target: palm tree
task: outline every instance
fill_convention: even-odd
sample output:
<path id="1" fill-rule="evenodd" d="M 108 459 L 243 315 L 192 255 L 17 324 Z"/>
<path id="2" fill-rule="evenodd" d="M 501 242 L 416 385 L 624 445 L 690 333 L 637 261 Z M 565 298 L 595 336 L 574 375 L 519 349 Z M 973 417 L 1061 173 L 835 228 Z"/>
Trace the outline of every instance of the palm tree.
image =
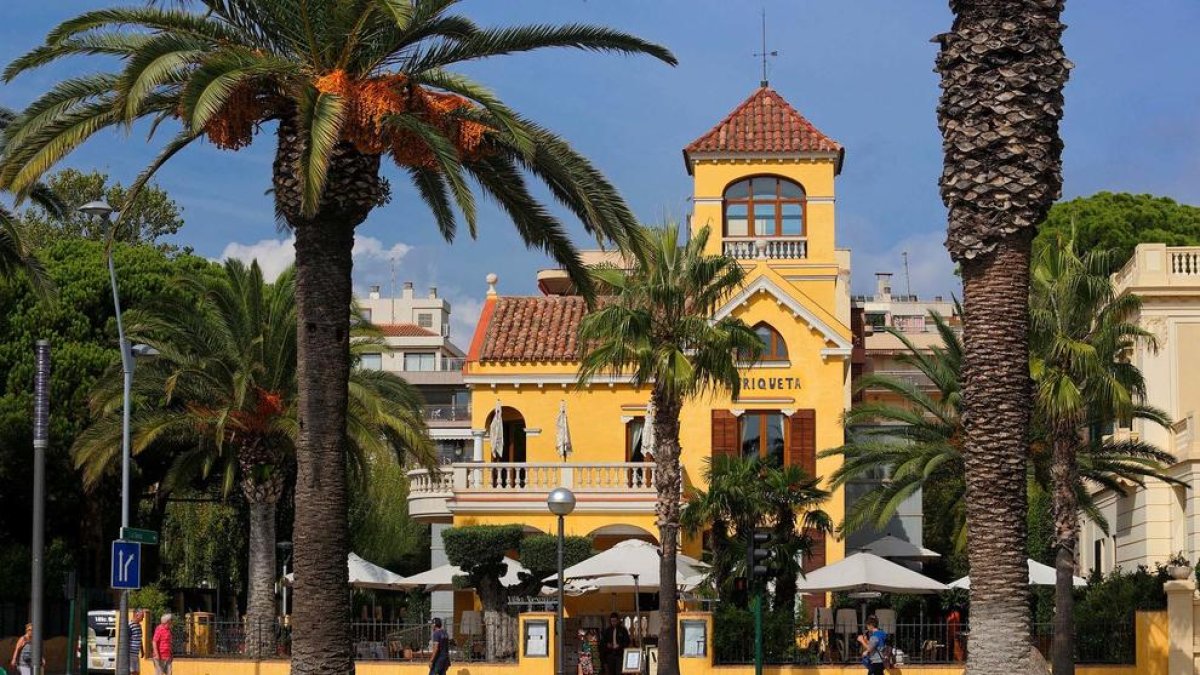
<path id="1" fill-rule="evenodd" d="M 159 350 L 159 355 L 136 372 L 134 393 L 138 408 L 133 418 L 132 449 L 135 454 L 154 448 L 182 451 L 174 457 L 162 486 L 167 493 L 201 478 L 215 480 L 227 495 L 237 486 L 249 507 L 249 550 L 246 654 L 255 657 L 267 657 L 273 643 L 276 507 L 285 490 L 299 436 L 297 411 L 295 274 L 288 269 L 273 283 L 265 283 L 258 265 L 229 260 L 219 274 L 199 273 L 180 280 L 199 300 L 197 307 L 165 303 L 147 310 L 129 312 L 129 335 Z M 400 378 L 384 372 L 355 370 L 350 375 L 347 441 L 357 474 L 364 475 L 368 463 L 396 453 L 431 465 L 436 452 L 424 432 L 420 394 Z M 93 486 L 119 459 L 122 393 L 116 377 L 101 379 L 90 399 L 97 422 L 77 438 L 73 451 L 87 486 Z"/>
<path id="2" fill-rule="evenodd" d="M 820 477 L 808 476 L 800 466 L 793 466 L 771 467 L 764 475 L 761 484 L 764 491 L 768 518 L 772 528 L 772 565 L 775 591 L 773 609 L 777 612 L 786 612 L 790 615 L 795 613 L 797 581 L 803 573 L 802 558 L 809 555 L 818 538 L 833 533 L 832 519 L 819 506 L 829 498 L 830 493 L 820 487 Z"/>
<path id="3" fill-rule="evenodd" d="M 1026 514 L 1026 442 L 1031 410 L 1028 358 L 1028 298 L 1031 240 L 1062 188 L 1060 123 L 1063 107 L 1063 91 L 1071 65 L 1063 53 L 1061 15 L 1065 0 L 949 0 L 954 19 L 951 31 L 937 37 L 941 49 L 936 62 L 943 89 L 937 113 L 943 138 L 944 168 L 940 181 L 942 198 L 948 209 L 947 249 L 961 270 L 964 288 L 964 386 L 965 456 L 972 618 L 967 672 L 973 675 L 996 675 L 1027 670 L 1029 661 L 1025 546 Z"/>
<path id="4" fill-rule="evenodd" d="M 134 121 L 179 122 L 182 128 L 132 186 L 133 195 L 163 163 L 201 138 L 229 151 L 244 147 L 264 128 L 273 128 L 276 148 L 271 183 L 278 219 L 295 233 L 300 434 L 298 438 L 293 667 L 296 674 L 352 672 L 349 595 L 343 560 L 347 553 L 347 498 L 344 472 L 327 470 L 343 464 L 350 355 L 348 351 L 353 231 L 392 194 L 380 168 L 385 154 L 396 163 L 430 209 L 444 238 L 455 237 L 460 214 L 472 236 L 476 229 L 476 205 L 468 176 L 510 216 L 522 240 L 560 262 L 585 294 L 591 283 L 562 225 L 528 189 L 527 173 L 537 178 L 597 238 L 625 244 L 637 222 L 617 192 L 597 170 L 558 136 L 510 109 L 484 86 L 450 69 L 465 62 L 550 47 L 651 55 L 672 65 L 676 60 L 666 49 L 619 31 L 579 24 L 483 28 L 449 10 L 458 0 L 181 0 L 168 6 L 98 9 L 68 20 L 50 32 L 44 44 L 11 63 L 4 78 L 77 55 L 106 54 L 122 62 L 120 72 L 84 75 L 62 81 L 29 106 L 8 131 L 9 152 L 0 168 L 0 185 L 24 196 L 37 178 L 99 130 L 129 127 Z"/>
<path id="5" fill-rule="evenodd" d="M 850 506 L 840 529 L 848 532 L 864 527 L 883 528 L 897 513 L 899 507 L 908 497 L 935 486 L 950 499 L 934 517 L 947 527 L 958 551 L 966 551 L 966 490 L 963 411 L 961 391 L 962 340 L 942 316 L 932 311 L 929 317 L 941 335 L 944 345 L 923 352 L 903 333 L 889 329 L 909 350 L 896 358 L 930 380 L 933 389 L 928 391 L 908 380 L 880 375 L 868 375 L 855 382 L 856 392 L 878 387 L 896 396 L 894 401 L 857 403 L 844 415 L 844 427 L 853 430 L 852 440 L 841 447 L 824 451 L 821 456 L 841 455 L 843 463 L 830 477 L 831 487 L 843 486 L 851 481 L 886 475 L 887 480 Z M 1176 458 L 1154 446 L 1138 440 L 1089 436 L 1079 439 L 1075 452 L 1079 469 L 1072 492 L 1079 508 L 1107 532 L 1108 524 L 1091 496 L 1097 486 L 1124 492 L 1123 483 L 1143 484 L 1147 478 L 1177 482 L 1165 473 Z M 1024 450 L 1028 458 L 1026 480 L 1050 492 L 1056 488 L 1042 403 L 1037 402 L 1032 434 Z M 1160 424 L 1166 422 L 1163 413 L 1139 404 L 1128 415 Z M 1117 419 L 1115 413 L 1099 410 L 1086 422 L 1101 426 Z M 1129 364 L 1116 364 L 1112 367 L 1126 372 Z"/>
<path id="6" fill-rule="evenodd" d="M 636 238 L 643 243 L 633 250 L 633 269 L 600 268 L 593 271 L 594 281 L 614 293 L 610 303 L 584 317 L 580 330 L 581 344 L 587 345 L 579 371 L 579 381 L 584 384 L 600 373 L 629 374 L 634 387 L 649 386 L 656 413 L 654 417 L 656 508 L 662 552 L 660 602 L 663 628 L 660 635 L 660 672 L 664 675 L 678 675 L 676 557 L 678 544 L 681 480 L 679 432 L 682 401 L 711 389 L 729 389 L 736 398 L 741 384 L 734 354 L 740 352 L 755 360 L 763 348 L 760 338 L 741 321 L 730 316 L 711 322 L 712 313 L 742 285 L 745 273 L 733 258 L 703 254 L 709 235 L 708 227 L 698 230 L 690 240 L 680 245 L 678 224 L 663 227 L 643 229 Z"/>
<path id="7" fill-rule="evenodd" d="M 52 292 L 51 284 L 44 269 L 29 245 L 25 237 L 17 215 L 4 205 L 0 203 L 0 277 L 13 277 L 19 269 L 24 271 L 36 293 L 44 298 Z M 57 195 L 44 184 L 39 182 L 31 187 L 29 197 L 33 202 L 44 210 L 52 217 L 59 217 L 63 215 L 64 207 Z M 4 134 L 16 116 L 11 110 L 0 106 L 0 163 L 2 163 L 5 149 Z"/>
<path id="8" fill-rule="evenodd" d="M 1153 336 L 1132 321 L 1142 304 L 1137 295 L 1125 294 L 1117 296 L 1110 276 L 1116 261 L 1115 251 L 1093 249 L 1080 256 L 1073 240 L 1061 235 L 1039 248 L 1032 265 L 1031 310 L 1031 369 L 1035 385 L 1037 413 L 1045 428 L 1051 455 L 1050 467 L 1055 528 L 1056 574 L 1054 633 L 1052 663 L 1055 675 L 1074 674 L 1073 578 L 1079 525 L 1077 492 L 1068 488 L 1078 482 L 1079 468 L 1078 453 L 1089 441 L 1080 430 L 1109 421 L 1125 421 L 1134 417 L 1149 418 L 1165 427 L 1172 422 L 1163 414 L 1144 406 L 1145 384 L 1139 369 L 1123 358 L 1141 341 L 1153 345 Z"/>

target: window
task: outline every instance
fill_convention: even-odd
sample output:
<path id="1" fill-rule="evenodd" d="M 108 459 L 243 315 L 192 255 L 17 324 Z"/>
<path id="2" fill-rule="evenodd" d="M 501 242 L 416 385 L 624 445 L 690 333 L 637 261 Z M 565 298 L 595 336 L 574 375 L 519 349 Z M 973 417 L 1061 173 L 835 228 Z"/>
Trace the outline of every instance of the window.
<path id="1" fill-rule="evenodd" d="M 865 315 L 865 320 L 868 325 L 877 330 L 881 330 L 887 326 L 887 315 L 884 313 L 869 313 Z"/>
<path id="2" fill-rule="evenodd" d="M 428 313 L 419 313 L 417 317 L 418 322 L 418 326 L 424 328 L 432 328 L 432 314 Z"/>
<path id="3" fill-rule="evenodd" d="M 361 355 L 360 356 L 360 368 L 364 370 L 382 370 L 382 354 L 378 353 L 366 353 Z"/>
<path id="4" fill-rule="evenodd" d="M 643 447 L 642 440 L 645 427 L 645 417 L 638 417 L 632 419 L 626 423 L 626 446 L 625 461 L 630 462 L 640 462 L 647 461 L 643 451 Z"/>
<path id="5" fill-rule="evenodd" d="M 740 416 L 739 423 L 741 449 L 743 457 L 757 457 L 765 461 L 769 461 L 777 466 L 783 466 L 785 457 L 787 418 L 781 413 L 776 411 L 749 411 Z"/>
<path id="6" fill-rule="evenodd" d="M 404 371 L 431 371 L 435 370 L 435 354 L 431 352 L 425 353 L 418 352 L 414 353 L 411 352 L 404 355 Z"/>
<path id="7" fill-rule="evenodd" d="M 759 323 L 754 329 L 756 334 L 762 340 L 763 344 L 762 352 L 760 357 L 762 361 L 785 361 L 789 358 L 786 344 L 783 338 L 774 328 L 769 325 L 764 323 Z"/>
<path id="8" fill-rule="evenodd" d="M 724 209 L 725 237 L 762 237 L 781 236 L 796 237 L 805 235 L 805 193 L 801 186 L 786 179 L 773 176 L 759 176 L 738 181 L 727 188 L 724 194 Z"/>
<path id="9" fill-rule="evenodd" d="M 1093 541 L 1093 570 L 1104 573 L 1105 569 L 1103 561 L 1104 542 L 1101 538 Z"/>

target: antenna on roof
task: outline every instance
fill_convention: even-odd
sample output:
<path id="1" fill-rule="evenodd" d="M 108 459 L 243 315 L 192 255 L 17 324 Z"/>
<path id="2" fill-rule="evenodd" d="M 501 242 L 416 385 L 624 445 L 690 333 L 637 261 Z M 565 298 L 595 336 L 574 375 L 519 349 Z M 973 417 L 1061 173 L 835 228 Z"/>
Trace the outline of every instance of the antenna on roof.
<path id="1" fill-rule="evenodd" d="M 911 283 L 911 279 L 909 270 L 908 255 L 907 251 L 902 252 L 902 253 L 906 286 L 906 295 L 910 298 L 912 298 Z"/>
<path id="2" fill-rule="evenodd" d="M 762 77 L 760 84 L 761 87 L 767 87 L 769 83 L 768 80 L 768 57 L 776 57 L 780 53 L 776 50 L 768 51 L 767 46 L 766 23 L 765 6 L 761 11 L 761 23 L 762 51 L 754 53 L 754 56 L 761 57 Z"/>

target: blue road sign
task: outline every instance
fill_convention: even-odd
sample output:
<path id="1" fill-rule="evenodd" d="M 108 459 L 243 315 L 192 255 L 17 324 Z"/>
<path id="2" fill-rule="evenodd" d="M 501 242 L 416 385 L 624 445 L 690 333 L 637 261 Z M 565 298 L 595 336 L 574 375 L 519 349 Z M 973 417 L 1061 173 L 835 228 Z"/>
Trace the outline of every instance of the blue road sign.
<path id="1" fill-rule="evenodd" d="M 116 540 L 112 544 L 111 585 L 112 589 L 135 590 L 140 588 L 141 543 Z"/>

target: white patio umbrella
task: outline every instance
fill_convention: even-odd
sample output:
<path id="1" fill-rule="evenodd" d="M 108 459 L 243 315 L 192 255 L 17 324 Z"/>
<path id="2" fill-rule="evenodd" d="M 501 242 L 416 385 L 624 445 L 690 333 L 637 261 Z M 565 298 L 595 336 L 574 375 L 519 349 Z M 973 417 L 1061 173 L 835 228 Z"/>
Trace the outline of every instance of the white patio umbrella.
<path id="1" fill-rule="evenodd" d="M 567 457 L 572 451 L 572 444 L 569 429 L 566 403 L 563 399 L 560 403 L 560 408 L 556 423 L 556 450 L 559 456 L 565 461 Z"/>
<path id="2" fill-rule="evenodd" d="M 501 403 L 498 399 L 496 402 L 492 420 L 489 429 L 489 440 L 491 444 L 493 457 L 495 459 L 502 459 L 504 454 L 504 439 L 502 411 Z"/>
<path id="3" fill-rule="evenodd" d="M 348 556 L 348 563 L 349 582 L 351 587 L 361 589 L 386 590 L 405 590 L 409 587 L 404 585 L 405 578 L 384 568 L 367 561 L 351 551 Z M 285 578 L 285 583 L 292 585 L 294 578 L 294 573 L 289 573 Z"/>
<path id="4" fill-rule="evenodd" d="M 644 419 L 641 439 L 643 456 L 653 456 L 655 443 L 654 428 L 654 422 L 656 411 L 652 397 L 648 402 L 646 408 L 646 413 Z"/>
<path id="5" fill-rule="evenodd" d="M 457 590 L 463 587 L 455 587 L 454 578 L 464 574 L 460 567 L 446 564 L 425 572 L 404 578 L 401 586 L 406 589 L 413 589 L 422 588 L 430 592 L 434 591 Z M 518 562 L 507 556 L 504 560 L 506 567 L 506 571 L 500 582 L 507 587 L 521 583 L 520 574 L 529 572 Z"/>
<path id="6" fill-rule="evenodd" d="M 863 550 L 883 558 L 919 561 L 936 559 L 942 557 L 937 552 L 917 545 L 891 535 L 886 535 L 864 546 Z"/>
<path id="7" fill-rule="evenodd" d="M 1027 559 L 1029 585 L 1050 586 L 1056 585 L 1056 569 L 1031 559 Z M 970 576 L 966 576 L 949 583 L 950 588 L 970 589 Z M 1080 587 L 1088 585 L 1086 580 L 1078 576 L 1073 576 L 1073 586 Z"/>
<path id="8" fill-rule="evenodd" d="M 584 582 L 602 592 L 622 593 L 627 592 L 658 592 L 660 585 L 660 548 L 643 540 L 632 539 L 619 542 L 611 548 L 566 569 L 564 574 L 568 587 L 577 582 Z M 705 572 L 707 567 L 704 563 L 685 555 L 677 555 L 677 586 L 686 588 L 689 580 Z M 557 583 L 557 575 L 551 575 L 543 581 Z"/>
<path id="9" fill-rule="evenodd" d="M 808 573 L 797 582 L 797 590 L 808 593 L 843 591 L 918 594 L 945 591 L 947 586 L 933 579 L 871 553 L 859 552 L 839 561 Z"/>

